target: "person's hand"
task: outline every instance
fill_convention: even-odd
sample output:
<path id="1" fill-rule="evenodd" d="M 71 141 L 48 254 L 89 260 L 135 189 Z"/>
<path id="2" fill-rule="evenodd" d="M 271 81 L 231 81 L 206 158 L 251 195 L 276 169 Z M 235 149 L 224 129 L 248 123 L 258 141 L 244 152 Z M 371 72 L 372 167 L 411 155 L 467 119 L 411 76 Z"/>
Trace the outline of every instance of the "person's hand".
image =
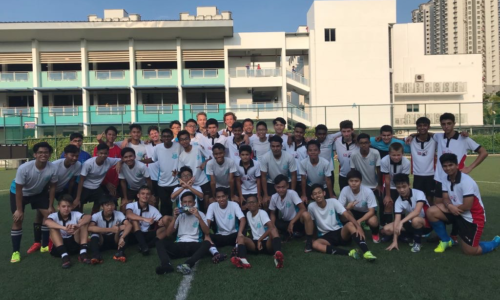
<path id="1" fill-rule="evenodd" d="M 174 216 L 177 217 L 178 217 L 180 213 L 180 210 L 177 206 L 174 210 Z"/>
<path id="2" fill-rule="evenodd" d="M 257 244 L 257 248 L 259 251 L 263 249 L 262 243 L 261 240 L 258 240 Z"/>
<path id="3" fill-rule="evenodd" d="M 405 139 L 405 143 L 408 145 L 410 145 L 413 139 L 413 136 L 411 135 L 409 136 Z"/>
<path id="4" fill-rule="evenodd" d="M 247 135 L 243 135 L 243 140 L 244 144 L 249 145 L 250 143 L 250 141 Z"/>
<path id="5" fill-rule="evenodd" d="M 111 196 L 112 195 L 114 197 L 116 197 L 116 188 L 113 184 L 109 183 L 108 184 L 107 182 L 106 187 L 108 190 Z"/>
<path id="6" fill-rule="evenodd" d="M 154 143 L 150 140 L 146 140 L 142 142 L 146 145 L 148 145 L 150 143 Z"/>
<path id="7" fill-rule="evenodd" d="M 117 174 L 119 174 L 121 170 L 123 163 L 124 162 L 120 161 L 114 166 Z"/>
<path id="8" fill-rule="evenodd" d="M 194 177 L 193 177 L 186 183 L 188 187 L 189 187 L 193 186 L 194 182 Z"/>
<path id="9" fill-rule="evenodd" d="M 388 251 L 392 251 L 390 250 L 397 249 L 399 252 L 398 243 L 397 241 L 393 241 L 390 246 L 385 249 Z"/>
<path id="10" fill-rule="evenodd" d="M 235 195 L 232 195 L 231 198 L 232 201 L 235 202 L 239 202 L 239 197 Z"/>
<path id="11" fill-rule="evenodd" d="M 195 207 L 191 207 L 189 210 L 189 212 L 193 215 L 198 218 L 200 218 L 199 212 L 197 208 Z"/>
<path id="12" fill-rule="evenodd" d="M 304 203 L 305 204 L 309 203 L 308 202 L 308 199 L 306 195 L 302 195 L 301 198 L 301 199 Z"/>
<path id="13" fill-rule="evenodd" d="M 384 197 L 383 202 L 384 206 L 388 206 L 393 204 L 393 202 L 392 198 L 388 195 Z"/>
<path id="14" fill-rule="evenodd" d="M 203 162 L 200 166 L 197 167 L 201 170 L 204 170 L 207 163 L 207 161 Z"/>
<path id="15" fill-rule="evenodd" d="M 366 239 L 365 238 L 365 235 L 362 227 L 361 226 L 357 226 L 356 231 L 356 237 L 358 237 L 362 240 Z"/>
<path id="16" fill-rule="evenodd" d="M 50 214 L 55 212 L 55 208 L 53 206 L 49 206 L 48 211 L 49 215 Z"/>
<path id="17" fill-rule="evenodd" d="M 449 206 L 447 207 L 450 212 L 451 213 L 456 216 L 460 215 L 463 211 L 458 208 L 457 206 L 453 205 L 449 204 L 451 205 L 447 205 Z"/>
<path id="18" fill-rule="evenodd" d="M 80 205 L 80 198 L 77 197 L 73 202 L 73 206 L 72 209 L 78 209 Z"/>
<path id="19" fill-rule="evenodd" d="M 294 139 L 289 137 L 287 140 L 287 142 L 288 146 L 292 146 L 292 145 L 294 141 Z"/>
<path id="20" fill-rule="evenodd" d="M 469 133 L 467 131 L 463 131 L 460 133 L 462 137 L 469 137 Z"/>
<path id="21" fill-rule="evenodd" d="M 152 218 L 144 218 L 143 222 L 148 223 L 151 225 L 154 223 L 154 219 Z"/>
<path id="22" fill-rule="evenodd" d="M 398 236 L 401 235 L 402 228 L 403 226 L 403 222 L 399 222 L 399 223 L 396 227 L 395 225 L 394 231 Z"/>
<path id="23" fill-rule="evenodd" d="M 294 223 L 295 222 L 290 221 L 292 222 L 289 222 L 289 227 L 288 225 L 287 231 L 291 234 L 289 235 L 293 235 L 294 231 L 293 233 Z"/>
<path id="24" fill-rule="evenodd" d="M 119 239 L 118 244 L 118 249 L 123 248 L 125 245 L 125 241 L 122 235 Z"/>
<path id="25" fill-rule="evenodd" d="M 259 193 L 257 196 L 258 203 L 260 208 L 261 206 L 262 208 L 263 203 L 263 199 L 261 195 Z"/>
<path id="26" fill-rule="evenodd" d="M 173 177 L 177 177 L 178 171 L 179 170 L 172 170 L 172 175 Z"/>
<path id="27" fill-rule="evenodd" d="M 20 210 L 16 210 L 13 215 L 13 221 L 16 222 L 22 222 L 24 218 L 24 212 Z"/>
<path id="28" fill-rule="evenodd" d="M 185 182 L 181 179 L 179 179 L 179 183 L 181 187 L 181 188 L 186 189 L 188 188 L 188 186 L 186 182 Z"/>
<path id="29" fill-rule="evenodd" d="M 473 169 L 469 166 L 465 166 L 461 171 L 462 173 L 469 174 Z"/>
<path id="30" fill-rule="evenodd" d="M 271 197 L 268 195 L 264 195 L 263 200 L 263 204 L 269 204 Z"/>
<path id="31" fill-rule="evenodd" d="M 113 231 L 113 233 L 119 233 L 120 231 L 120 226 L 118 225 L 116 225 L 112 227 Z"/>
<path id="32" fill-rule="evenodd" d="M 241 207 L 242 204 L 243 206 L 243 204 L 245 200 L 243 196 L 240 196 L 238 200 L 238 201 Z"/>
<path id="33" fill-rule="evenodd" d="M 102 133 L 97 135 L 96 138 L 98 142 L 101 142 L 102 141 L 102 137 L 105 136 L 105 132 L 103 131 Z"/>
<path id="34" fill-rule="evenodd" d="M 375 141 L 378 142 L 379 142 L 383 139 L 382 138 L 381 136 L 377 136 L 376 138 L 375 136 Z"/>
<path id="35" fill-rule="evenodd" d="M 225 128 L 222 132 L 222 136 L 223 135 L 227 137 L 228 135 L 227 131 L 226 130 Z"/>
<path id="36" fill-rule="evenodd" d="M 360 202 L 356 200 L 356 201 L 348 203 L 346 207 L 346 210 L 351 210 Z"/>

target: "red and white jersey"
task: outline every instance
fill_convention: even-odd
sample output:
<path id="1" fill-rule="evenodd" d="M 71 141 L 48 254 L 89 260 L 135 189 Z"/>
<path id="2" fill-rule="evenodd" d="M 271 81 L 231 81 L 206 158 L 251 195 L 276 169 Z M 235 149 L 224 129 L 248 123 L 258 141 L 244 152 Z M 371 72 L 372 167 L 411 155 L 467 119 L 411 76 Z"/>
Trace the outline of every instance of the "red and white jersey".
<path id="1" fill-rule="evenodd" d="M 481 146 L 469 137 L 465 137 L 461 136 L 459 132 L 455 132 L 455 134 L 452 138 L 448 139 L 443 133 L 434 134 L 433 139 L 437 142 L 438 146 L 438 158 L 442 155 L 446 153 L 452 153 L 456 155 L 458 160 L 459 166 L 458 164 L 459 170 L 463 169 L 467 155 L 468 150 L 477 152 Z M 436 170 L 434 179 L 437 181 L 442 182 L 446 181 L 446 176 L 438 159 L 436 167 Z"/>
<path id="2" fill-rule="evenodd" d="M 465 220 L 471 223 L 483 225 L 483 227 L 486 220 L 484 207 L 477 184 L 470 176 L 459 171 L 456 176 L 455 183 L 451 183 L 447 177 L 442 183 L 443 193 L 447 193 L 452 205 L 459 206 L 463 204 L 463 199 L 467 197 L 473 196 L 474 198 L 472 206 L 470 210 L 462 212 L 461 215 Z"/>
<path id="3" fill-rule="evenodd" d="M 420 176 L 431 176 L 435 174 L 434 165 L 434 158 L 436 151 L 437 142 L 429 136 L 427 140 L 421 141 L 417 137 L 410 143 L 412 162 L 413 174 Z"/>

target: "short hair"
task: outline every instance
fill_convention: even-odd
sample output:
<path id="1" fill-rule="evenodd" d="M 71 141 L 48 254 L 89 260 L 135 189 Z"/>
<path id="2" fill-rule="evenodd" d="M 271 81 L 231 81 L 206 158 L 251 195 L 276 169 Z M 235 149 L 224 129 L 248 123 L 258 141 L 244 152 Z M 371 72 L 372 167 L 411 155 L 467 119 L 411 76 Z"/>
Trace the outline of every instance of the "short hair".
<path id="1" fill-rule="evenodd" d="M 139 124 L 132 124 L 129 126 L 129 130 L 131 131 L 135 128 L 142 132 L 142 126 Z"/>
<path id="2" fill-rule="evenodd" d="M 300 128 L 304 130 L 304 132 L 307 128 L 308 127 L 304 124 L 300 122 L 299 122 L 295 124 L 294 128 Z"/>
<path id="3" fill-rule="evenodd" d="M 243 128 L 243 124 L 242 123 L 237 121 L 238 122 L 235 122 L 232 126 L 233 131 L 235 128 L 239 128 L 241 129 Z"/>
<path id="4" fill-rule="evenodd" d="M 451 120 L 454 124 L 455 122 L 455 116 L 451 113 L 445 113 L 440 116 L 440 122 L 442 122 L 444 120 Z"/>
<path id="5" fill-rule="evenodd" d="M 402 151 L 404 154 L 404 149 L 402 144 L 398 143 L 391 143 L 389 147 L 389 151 L 393 150 L 394 151 Z"/>
<path id="6" fill-rule="evenodd" d="M 350 120 L 345 120 L 341 122 L 340 123 L 339 125 L 340 129 L 353 129 L 353 122 Z"/>
<path id="7" fill-rule="evenodd" d="M 283 140 L 280 136 L 276 135 L 273 135 L 269 140 L 270 143 L 275 142 L 279 142 L 277 143 L 283 144 Z"/>
<path id="8" fill-rule="evenodd" d="M 366 133 L 360 133 L 357 137 L 357 142 L 358 142 L 362 139 L 366 139 L 370 140 L 370 135 Z"/>
<path id="9" fill-rule="evenodd" d="M 267 128 L 267 123 L 263 122 L 265 121 L 260 121 L 256 124 L 256 128 L 260 127 L 258 126 L 264 126 L 267 130 L 268 126 Z"/>
<path id="10" fill-rule="evenodd" d="M 201 112 L 197 113 L 196 117 L 198 118 L 200 115 L 207 117 L 207 114 L 204 112 Z"/>
<path id="11" fill-rule="evenodd" d="M 281 117 L 278 117 L 273 120 L 273 125 L 276 125 L 278 121 L 279 122 L 283 124 L 286 125 L 286 121 L 285 119 Z"/>
<path id="12" fill-rule="evenodd" d="M 225 196 L 226 195 L 227 197 L 227 192 L 226 188 L 222 187 L 217 187 L 215 191 L 215 195 L 216 194 L 219 192 L 223 192 Z"/>
<path id="13" fill-rule="evenodd" d="M 126 147 L 121 150 L 121 155 L 122 157 L 126 155 L 125 154 L 130 152 L 133 153 L 134 157 L 136 154 L 136 153 L 134 149 L 130 147 Z"/>
<path id="14" fill-rule="evenodd" d="M 49 150 L 49 154 L 51 154 L 53 153 L 53 149 L 51 145 L 46 142 L 38 142 L 40 143 L 36 143 L 33 147 L 33 151 L 34 153 L 38 152 L 39 148 L 47 148 Z"/>
<path id="15" fill-rule="evenodd" d="M 251 154 L 253 152 L 251 146 L 247 145 L 243 145 L 239 147 L 239 153 L 241 154 L 243 152 L 249 152 Z"/>
<path id="16" fill-rule="evenodd" d="M 185 122 L 186 125 L 190 123 L 195 123 L 193 124 L 197 125 L 197 121 L 193 119 L 190 119 Z"/>
<path id="17" fill-rule="evenodd" d="M 190 138 L 190 134 L 189 133 L 187 130 L 182 130 L 177 134 L 177 138 L 180 139 L 181 136 L 185 135 L 189 136 L 187 137 Z"/>
<path id="18" fill-rule="evenodd" d="M 193 173 L 192 169 L 188 166 L 184 166 L 180 168 L 179 173 L 179 178 L 180 176 L 183 172 L 189 172 L 192 176 L 193 174 Z"/>
<path id="19" fill-rule="evenodd" d="M 439 160 L 442 166 L 444 164 L 447 162 L 450 162 L 454 164 L 458 164 L 458 160 L 456 155 L 452 153 L 446 153 L 442 155 L 441 155 L 439 159 Z"/>
<path id="20" fill-rule="evenodd" d="M 391 134 L 393 133 L 393 129 L 392 126 L 388 125 L 383 125 L 380 129 L 380 133 L 385 132 L 391 132 Z"/>
<path id="21" fill-rule="evenodd" d="M 64 149 L 64 153 L 70 153 L 75 154 L 80 152 L 80 150 L 77 146 L 71 144 L 67 145 Z"/>
<path id="22" fill-rule="evenodd" d="M 317 131 L 322 130 L 328 131 L 328 127 L 327 129 L 326 125 L 322 124 L 320 124 L 315 127 L 315 132 L 319 132 Z"/>
<path id="23" fill-rule="evenodd" d="M 362 173 L 359 171 L 354 169 L 348 172 L 346 177 L 347 179 L 348 180 L 352 178 L 357 178 L 362 181 Z"/>
<path id="24" fill-rule="evenodd" d="M 196 198 L 195 194 L 189 191 L 184 193 L 183 193 L 180 198 L 181 203 L 182 201 L 185 197 L 191 196 L 193 198 L 193 202 Z"/>
<path id="25" fill-rule="evenodd" d="M 110 130 L 115 132 L 115 134 L 118 134 L 118 129 L 117 131 L 116 127 L 112 126 L 110 126 L 106 128 L 104 132 L 105 132 L 106 135 Z"/>
<path id="26" fill-rule="evenodd" d="M 393 176 L 393 181 L 395 185 L 402 183 L 406 183 L 409 184 L 410 182 L 409 175 L 407 174 L 402 173 L 398 173 Z"/>
<path id="27" fill-rule="evenodd" d="M 63 201 L 67 202 L 71 205 L 73 204 L 74 200 L 74 198 L 69 194 L 65 194 L 61 196 L 59 200 L 59 203 Z"/>
<path id="28" fill-rule="evenodd" d="M 139 192 L 143 190 L 148 190 L 151 194 L 152 192 L 152 191 L 150 187 L 146 185 L 144 185 L 140 187 L 138 191 Z"/>
<path id="29" fill-rule="evenodd" d="M 164 133 L 168 133 L 173 136 L 173 134 L 172 130 L 168 128 L 164 128 L 161 133 L 162 136 Z"/>
<path id="30" fill-rule="evenodd" d="M 416 123 L 417 127 L 419 124 L 424 124 L 430 126 L 431 122 L 429 121 L 431 120 L 426 117 L 421 117 L 417 119 Z"/>
<path id="31" fill-rule="evenodd" d="M 177 120 L 173 120 L 175 121 L 171 121 L 169 125 L 170 130 L 173 126 L 174 125 L 180 125 L 178 126 L 182 127 L 182 124 Z"/>
<path id="32" fill-rule="evenodd" d="M 315 140 L 311 140 L 307 143 L 306 148 L 306 150 L 309 150 L 309 147 L 313 145 L 316 145 L 318 148 L 319 150 L 321 147 L 321 145 L 319 141 Z"/>
<path id="33" fill-rule="evenodd" d="M 276 176 L 273 181 L 275 185 L 279 184 L 284 181 L 289 182 L 289 178 L 286 176 L 282 174 L 280 174 Z"/>
<path id="34" fill-rule="evenodd" d="M 73 139 L 79 138 L 83 140 L 83 135 L 81 133 L 77 132 L 73 133 L 70 136 L 70 141 L 75 140 Z"/>
<path id="35" fill-rule="evenodd" d="M 98 150 L 96 151 L 104 150 L 108 150 L 109 152 L 109 146 L 107 144 L 103 143 L 99 143 L 96 148 Z"/>
<path id="36" fill-rule="evenodd" d="M 226 149 L 224 145 L 220 143 L 214 143 L 216 144 L 212 147 L 212 151 L 216 150 L 217 149 L 224 151 L 226 150 L 224 149 Z"/>
<path id="37" fill-rule="evenodd" d="M 208 129 L 209 124 L 210 125 L 214 125 L 218 128 L 219 125 L 217 120 L 213 118 L 209 118 L 211 119 L 208 119 L 206 125 Z"/>
<path id="38" fill-rule="evenodd" d="M 155 125 L 151 125 L 153 126 L 149 126 L 147 131 L 148 135 L 149 135 L 151 131 L 155 130 L 155 131 L 159 132 L 159 127 Z"/>
<path id="39" fill-rule="evenodd" d="M 226 112 L 223 117 L 224 122 L 225 121 L 227 116 L 231 116 L 234 118 L 232 119 L 236 121 L 237 119 L 236 115 L 232 112 Z"/>
<path id="40" fill-rule="evenodd" d="M 106 194 L 102 194 L 99 199 L 99 204 L 102 205 L 109 203 L 114 203 L 115 205 L 115 199 L 111 197 L 112 196 Z"/>
<path id="41" fill-rule="evenodd" d="M 311 192 L 318 188 L 320 188 L 323 192 L 324 190 L 324 188 L 322 184 L 315 183 L 317 184 L 313 184 L 311 187 Z"/>
<path id="42" fill-rule="evenodd" d="M 250 122 L 253 126 L 254 122 L 252 119 L 248 118 L 246 119 L 242 122 L 244 124 L 248 122 Z"/>

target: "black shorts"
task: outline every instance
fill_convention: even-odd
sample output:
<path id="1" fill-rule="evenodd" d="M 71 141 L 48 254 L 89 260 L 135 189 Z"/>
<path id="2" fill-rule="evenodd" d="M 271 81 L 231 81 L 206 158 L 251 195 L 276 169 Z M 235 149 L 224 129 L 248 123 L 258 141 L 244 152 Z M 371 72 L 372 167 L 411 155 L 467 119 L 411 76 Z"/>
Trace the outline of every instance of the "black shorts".
<path id="1" fill-rule="evenodd" d="M 229 246 L 233 247 L 236 245 L 236 241 L 238 233 L 237 232 L 227 235 L 214 234 L 210 234 L 210 237 L 214 243 L 217 247 L 222 247 Z"/>
<path id="2" fill-rule="evenodd" d="M 100 246 L 100 250 L 103 251 L 112 249 L 113 250 L 117 250 L 118 248 L 118 246 L 115 240 L 115 234 L 103 234 L 102 237 L 102 245 Z"/>
<path id="3" fill-rule="evenodd" d="M 104 192 L 99 186 L 97 189 L 90 189 L 83 187 L 82 186 L 82 191 L 80 199 L 80 204 L 84 204 L 97 201 L 98 203 Z"/>
<path id="4" fill-rule="evenodd" d="M 290 223 L 290 221 L 286 221 L 282 219 L 276 219 L 275 224 L 275 225 L 279 232 L 283 233 L 287 233 L 288 231 L 288 227 Z M 296 232 L 303 232 L 305 229 L 304 225 L 299 219 L 298 221 L 294 223 L 293 231 Z"/>
<path id="5" fill-rule="evenodd" d="M 341 192 L 343 188 L 347 186 L 348 186 L 348 182 L 347 177 L 342 177 L 344 176 L 339 175 L 338 181 L 340 190 Z"/>
<path id="6" fill-rule="evenodd" d="M 322 239 L 327 241 L 331 246 L 342 246 L 349 245 L 351 241 L 351 239 L 345 240 L 342 238 L 341 231 L 343 229 L 339 229 L 335 231 L 331 231 L 319 237 L 318 239 Z"/>
<path id="7" fill-rule="evenodd" d="M 456 216 L 450 213 L 445 213 L 446 218 L 447 218 L 449 223 L 456 225 L 458 228 L 458 234 L 462 240 L 464 242 L 470 246 L 474 247 L 478 247 L 483 232 L 484 226 L 484 222 L 478 223 L 479 224 L 467 222 L 462 216 Z"/>
<path id="8" fill-rule="evenodd" d="M 427 196 L 432 196 L 434 195 L 436 183 L 433 175 L 428 176 L 424 176 L 414 175 L 413 188 L 422 191 Z"/>
<path id="9" fill-rule="evenodd" d="M 156 230 L 152 231 L 142 232 L 144 235 L 146 243 L 149 244 L 150 244 L 152 241 L 154 245 L 154 241 L 156 238 Z M 127 236 L 127 244 L 137 244 L 138 242 L 135 236 L 136 235 L 132 233 Z"/>
<path id="10" fill-rule="evenodd" d="M 64 238 L 63 239 L 63 244 L 68 254 L 78 254 L 80 249 L 80 245 L 79 243 L 75 241 L 74 236 L 70 236 L 72 237 Z M 56 247 L 54 246 L 51 251 L 50 253 L 51 255 L 56 257 L 60 257 L 61 254 L 56 252 Z"/>
<path id="11" fill-rule="evenodd" d="M 210 182 L 206 182 L 206 183 L 200 186 L 200 187 L 202 191 L 204 196 L 211 196 L 212 192 L 211 189 Z M 199 199 L 202 200 L 204 199 Z"/>
<path id="12" fill-rule="evenodd" d="M 273 183 L 268 183 L 267 181 L 266 185 L 267 183 L 267 192 L 270 197 L 276 193 L 275 187 Z"/>
<path id="13" fill-rule="evenodd" d="M 435 181 L 435 189 L 434 196 L 437 198 L 441 198 L 443 197 L 442 184 L 441 182 L 437 181 Z"/>
<path id="14" fill-rule="evenodd" d="M 411 224 L 411 222 L 405 222 L 403 225 L 404 231 L 410 234 L 414 234 L 415 230 Z M 425 235 L 426 235 L 432 232 L 433 229 L 429 227 L 423 227 L 422 230 L 422 234 Z"/>
<path id="15" fill-rule="evenodd" d="M 138 201 L 138 197 L 137 195 L 139 191 L 129 189 L 128 187 L 126 190 L 127 195 L 127 199 L 130 201 Z"/>
<path id="16" fill-rule="evenodd" d="M 49 208 L 49 195 L 48 191 L 45 190 L 38 194 L 30 196 L 23 196 L 22 205 L 22 209 L 23 213 L 25 210 L 25 206 L 30 203 L 33 210 L 38 209 L 45 209 L 45 210 Z M 11 192 L 10 193 L 10 203 L 12 215 L 17 210 L 16 199 L 16 195 Z"/>
<path id="17" fill-rule="evenodd" d="M 255 247 L 255 253 L 259 254 L 260 253 L 268 253 L 267 244 L 268 239 L 261 241 L 262 247 L 262 248 L 260 251 L 258 248 L 258 240 L 253 240 Z"/>
<path id="18" fill-rule="evenodd" d="M 154 180 L 151 180 L 152 184 L 152 192 L 155 197 L 158 195 L 158 181 Z"/>
<path id="19" fill-rule="evenodd" d="M 356 220 L 358 220 L 362 218 L 367 212 L 361 212 L 353 209 L 351 210 L 350 211 Z"/>

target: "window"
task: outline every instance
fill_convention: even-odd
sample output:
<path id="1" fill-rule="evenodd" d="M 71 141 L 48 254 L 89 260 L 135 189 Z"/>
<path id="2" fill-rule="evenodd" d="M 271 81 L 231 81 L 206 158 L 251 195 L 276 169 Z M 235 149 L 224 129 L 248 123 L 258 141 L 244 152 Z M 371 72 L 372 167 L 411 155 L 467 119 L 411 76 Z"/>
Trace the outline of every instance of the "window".
<path id="1" fill-rule="evenodd" d="M 335 29 L 325 29 L 325 41 L 328 42 L 335 42 L 336 40 L 336 34 Z"/>
<path id="2" fill-rule="evenodd" d="M 407 112 L 419 112 L 419 104 L 407 104 Z"/>

